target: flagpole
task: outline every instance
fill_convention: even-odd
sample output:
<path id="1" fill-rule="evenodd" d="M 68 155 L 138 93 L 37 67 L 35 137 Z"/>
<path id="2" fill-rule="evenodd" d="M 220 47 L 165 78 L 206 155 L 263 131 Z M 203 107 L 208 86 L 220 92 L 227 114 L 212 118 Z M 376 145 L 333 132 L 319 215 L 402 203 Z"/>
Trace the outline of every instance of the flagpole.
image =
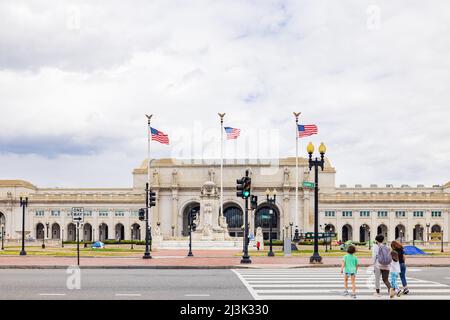
<path id="1" fill-rule="evenodd" d="M 147 147 L 148 156 L 147 171 L 148 171 L 147 175 L 146 192 L 146 205 L 145 228 L 145 252 L 143 258 L 146 259 L 150 259 L 152 258 L 150 254 L 150 243 L 149 245 L 151 235 L 149 231 L 149 222 L 150 210 L 149 203 L 150 181 L 150 165 L 151 161 L 150 156 L 151 131 L 151 119 L 153 115 L 146 115 L 146 116 L 148 120 L 148 149 Z"/>
<path id="2" fill-rule="evenodd" d="M 149 186 L 149 190 L 150 188 L 150 151 L 151 133 L 151 119 L 153 115 L 146 115 L 146 116 L 148 120 L 148 146 L 147 150 L 148 154 L 148 162 L 147 167 L 148 171 L 147 178 L 147 182 Z"/>
<path id="3" fill-rule="evenodd" d="M 301 113 L 302 112 L 295 112 L 292 114 L 294 114 L 296 121 L 296 177 L 295 196 L 295 212 L 294 219 L 295 225 L 297 228 L 298 224 L 298 188 L 299 184 L 298 159 L 298 142 L 299 138 L 298 127 L 298 119 Z M 304 225 L 303 229 L 306 227 Z"/>
<path id="4" fill-rule="evenodd" d="M 224 119 L 225 113 L 221 113 L 217 114 L 219 115 L 221 122 L 221 166 L 220 170 L 221 180 L 220 202 L 221 211 L 219 216 L 223 216 L 223 137 L 224 127 L 223 122 L 224 124 Z"/>

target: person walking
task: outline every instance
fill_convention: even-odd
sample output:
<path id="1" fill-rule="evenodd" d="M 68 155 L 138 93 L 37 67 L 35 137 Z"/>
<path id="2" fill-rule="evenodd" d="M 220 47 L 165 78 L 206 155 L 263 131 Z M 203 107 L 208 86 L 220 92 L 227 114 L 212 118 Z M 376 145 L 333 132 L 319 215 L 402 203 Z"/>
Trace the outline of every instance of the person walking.
<path id="1" fill-rule="evenodd" d="M 407 284 L 406 273 L 407 269 L 406 265 L 406 261 L 404 253 L 404 249 L 401 243 L 397 241 L 392 241 L 391 245 L 392 251 L 393 249 L 396 253 L 397 252 L 399 258 L 400 272 L 400 277 L 402 284 L 403 289 L 402 290 L 402 294 L 406 294 L 405 295 L 409 293 L 409 290 Z"/>
<path id="2" fill-rule="evenodd" d="M 349 296 L 348 287 L 348 279 L 351 278 L 352 288 L 352 294 L 349 295 L 353 298 L 356 298 L 356 276 L 358 268 L 358 260 L 356 256 L 355 257 L 356 248 L 353 244 L 347 247 L 347 254 L 344 256 L 341 267 L 341 274 L 343 273 L 345 274 L 344 283 L 345 290 L 344 292 L 344 296 Z"/>
<path id="3" fill-rule="evenodd" d="M 390 281 L 391 287 L 389 291 L 390 293 L 390 298 L 392 299 L 396 294 L 399 298 L 400 297 L 402 292 L 399 288 L 398 284 L 397 283 L 397 279 L 400 273 L 400 269 L 399 256 L 397 252 L 395 251 L 391 251 L 391 256 L 392 260 L 390 266 Z"/>
<path id="4" fill-rule="evenodd" d="M 390 264 L 392 260 L 389 248 L 383 243 L 384 239 L 384 235 L 377 235 L 375 238 L 375 243 L 372 249 L 373 264 L 375 277 L 375 289 L 377 291 L 373 294 L 378 297 L 380 296 L 380 277 L 386 286 L 389 294 L 391 286 L 389 280 L 389 276 Z"/>

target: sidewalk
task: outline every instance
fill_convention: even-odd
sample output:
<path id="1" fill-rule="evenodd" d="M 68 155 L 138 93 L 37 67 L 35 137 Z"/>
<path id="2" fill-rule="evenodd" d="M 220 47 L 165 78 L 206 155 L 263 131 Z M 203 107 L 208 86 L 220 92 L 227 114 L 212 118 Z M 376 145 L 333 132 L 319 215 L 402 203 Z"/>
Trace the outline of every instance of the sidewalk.
<path id="1" fill-rule="evenodd" d="M 174 268 L 222 269 L 233 268 L 294 268 L 317 267 L 336 267 L 340 266 L 342 257 L 324 257 L 322 265 L 313 265 L 309 264 L 309 257 L 251 257 L 252 263 L 247 265 L 240 263 L 241 258 L 235 255 L 240 253 L 239 251 L 221 250 L 212 250 L 194 251 L 194 257 L 186 257 L 186 250 L 161 250 L 152 253 L 152 259 L 144 260 L 141 255 L 137 255 L 128 257 L 86 257 L 80 256 L 80 266 L 88 268 L 143 268 L 154 269 L 159 268 L 163 269 Z M 76 257 L 21 256 L 0 256 L 0 269 L 13 268 L 65 268 L 71 265 L 76 265 L 77 261 Z M 450 257 L 416 256 L 408 256 L 407 261 L 409 267 L 425 267 L 429 266 L 438 267 L 450 267 Z M 369 266 L 371 263 L 371 258 L 359 258 L 360 266 Z"/>

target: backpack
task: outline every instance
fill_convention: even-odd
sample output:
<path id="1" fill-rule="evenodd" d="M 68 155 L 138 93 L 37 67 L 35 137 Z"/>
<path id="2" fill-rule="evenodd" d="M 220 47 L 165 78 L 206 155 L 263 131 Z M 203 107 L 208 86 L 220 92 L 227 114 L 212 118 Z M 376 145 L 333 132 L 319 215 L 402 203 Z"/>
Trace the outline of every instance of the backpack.
<path id="1" fill-rule="evenodd" d="M 380 264 L 381 265 L 386 266 L 390 265 L 390 264 L 392 260 L 389 248 L 385 245 L 381 245 L 379 248 L 378 254 L 377 256 L 377 260 Z"/>

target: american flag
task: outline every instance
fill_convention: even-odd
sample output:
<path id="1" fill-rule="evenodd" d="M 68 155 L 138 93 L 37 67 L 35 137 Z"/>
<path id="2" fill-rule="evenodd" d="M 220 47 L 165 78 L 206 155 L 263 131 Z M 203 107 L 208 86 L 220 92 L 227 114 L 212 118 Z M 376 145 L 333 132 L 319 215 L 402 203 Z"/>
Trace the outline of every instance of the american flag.
<path id="1" fill-rule="evenodd" d="M 316 125 L 298 125 L 298 133 L 300 138 L 313 135 L 318 133 L 318 130 Z"/>
<path id="2" fill-rule="evenodd" d="M 228 127 L 223 128 L 225 129 L 227 136 L 227 140 L 236 139 L 239 137 L 240 133 L 240 129 L 239 129 Z"/>
<path id="3" fill-rule="evenodd" d="M 163 133 L 163 132 L 153 128 L 151 128 L 151 140 L 157 141 L 163 144 L 165 144 L 169 145 L 169 140 L 168 135 Z"/>

